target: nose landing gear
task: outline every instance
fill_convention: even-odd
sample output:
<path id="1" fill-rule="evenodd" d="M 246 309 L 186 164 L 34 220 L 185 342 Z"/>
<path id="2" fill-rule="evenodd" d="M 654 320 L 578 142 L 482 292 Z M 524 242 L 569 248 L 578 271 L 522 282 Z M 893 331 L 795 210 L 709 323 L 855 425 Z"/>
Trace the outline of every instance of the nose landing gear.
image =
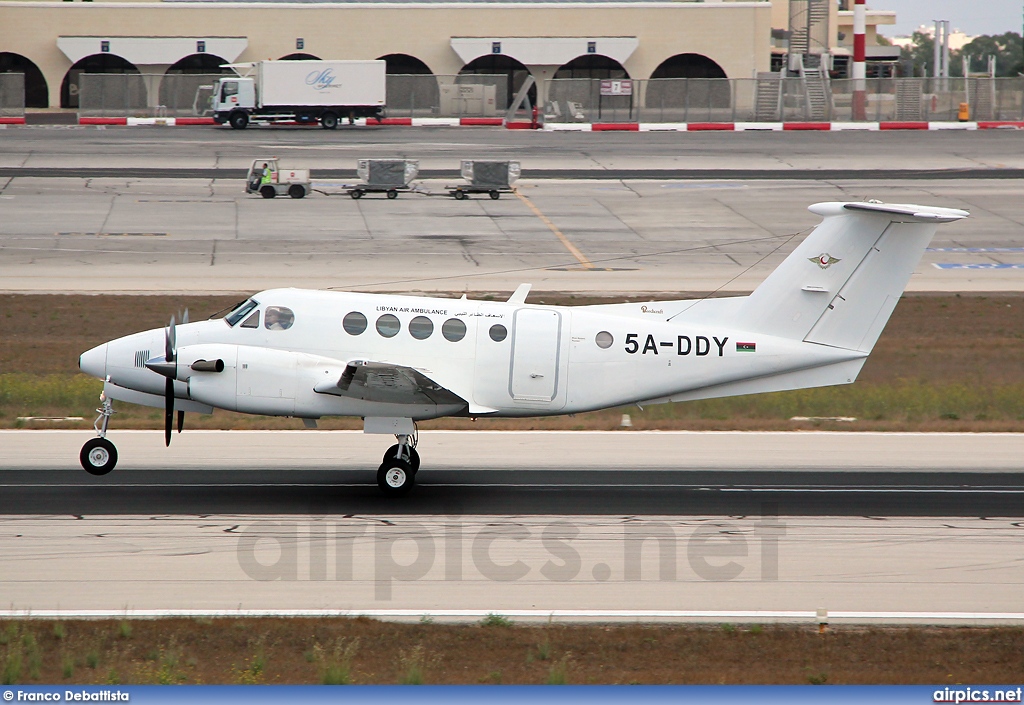
<path id="1" fill-rule="evenodd" d="M 89 440 L 84 445 L 80 453 L 80 461 L 84 469 L 91 474 L 97 476 L 104 475 L 113 470 L 117 462 L 117 452 L 113 443 L 106 439 L 106 435 L 110 418 L 114 413 L 111 402 L 104 394 L 100 394 L 101 407 L 96 410 L 99 415 L 93 424 L 98 437 Z"/>
<path id="2" fill-rule="evenodd" d="M 418 443 L 418 430 L 414 428 L 412 434 L 395 434 L 399 443 L 390 447 L 384 455 L 383 461 L 378 469 L 377 476 L 378 485 L 385 494 L 391 496 L 402 496 L 411 490 L 414 484 L 415 475 L 420 465 L 420 458 L 415 448 Z"/>

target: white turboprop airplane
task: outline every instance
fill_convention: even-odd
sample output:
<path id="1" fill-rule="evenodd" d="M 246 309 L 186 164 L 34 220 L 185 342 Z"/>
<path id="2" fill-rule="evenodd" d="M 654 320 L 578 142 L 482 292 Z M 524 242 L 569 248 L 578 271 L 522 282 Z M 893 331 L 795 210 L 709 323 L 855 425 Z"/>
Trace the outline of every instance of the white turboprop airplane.
<path id="1" fill-rule="evenodd" d="M 939 224 L 968 217 L 963 210 L 873 202 L 821 203 L 809 208 L 824 219 L 784 262 L 748 296 L 725 298 L 567 307 L 526 304 L 529 285 L 523 285 L 505 302 L 283 289 L 265 290 L 240 304 L 225 317 L 151 330 L 117 339 L 84 352 L 79 361 L 83 372 L 105 380 L 95 437 L 87 442 L 79 455 L 84 469 L 99 476 L 114 469 L 117 449 L 106 437 L 112 399 L 165 408 L 165 440 L 169 445 L 175 410 L 180 433 L 185 412 L 210 413 L 214 407 L 248 413 L 302 418 L 310 428 L 323 416 L 362 416 L 366 433 L 394 434 L 399 442 L 387 450 L 376 477 L 383 492 L 399 496 L 411 489 L 418 466 L 416 421 L 446 416 L 515 417 L 571 414 L 636 403 L 661 403 L 853 383 Z"/>

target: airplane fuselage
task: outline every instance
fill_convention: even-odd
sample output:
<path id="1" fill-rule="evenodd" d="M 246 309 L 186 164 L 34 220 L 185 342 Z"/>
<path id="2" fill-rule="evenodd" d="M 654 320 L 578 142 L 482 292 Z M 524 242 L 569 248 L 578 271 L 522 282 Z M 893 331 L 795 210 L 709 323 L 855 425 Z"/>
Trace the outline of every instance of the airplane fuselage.
<path id="1" fill-rule="evenodd" d="M 693 390 L 866 357 L 860 353 L 736 330 L 716 321 L 715 312 L 729 306 L 729 300 L 566 307 L 469 300 L 280 289 L 254 295 L 255 306 L 231 326 L 228 318 L 178 325 L 175 396 L 215 407 L 250 413 L 315 418 L 326 416 L 398 416 L 421 420 L 449 415 L 507 417 L 570 414 L 637 402 L 667 399 Z M 160 328 L 120 338 L 82 355 L 82 369 L 119 387 L 162 396 L 166 379 L 144 365 L 162 353 L 166 329 Z M 412 394 L 403 381 L 375 372 L 360 391 L 333 388 L 351 361 L 365 361 L 411 368 L 454 395 Z M 217 359 L 225 364 L 220 372 L 192 371 L 192 362 Z M 683 323 L 666 319 L 693 306 L 709 308 L 707 316 L 689 315 Z M 292 316 L 286 329 L 267 323 L 270 309 Z"/>

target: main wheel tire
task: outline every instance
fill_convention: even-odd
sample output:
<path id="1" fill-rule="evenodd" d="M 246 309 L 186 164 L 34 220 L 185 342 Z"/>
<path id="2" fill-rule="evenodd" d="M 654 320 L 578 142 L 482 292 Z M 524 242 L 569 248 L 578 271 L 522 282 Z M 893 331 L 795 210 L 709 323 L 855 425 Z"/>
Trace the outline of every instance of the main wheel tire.
<path id="1" fill-rule="evenodd" d="M 326 112 L 321 115 L 320 121 L 323 128 L 332 130 L 337 128 L 339 120 L 338 115 L 332 112 Z"/>
<path id="2" fill-rule="evenodd" d="M 466 198 L 466 194 L 464 191 L 460 190 L 455 190 L 453 194 L 454 198 L 457 200 L 462 200 Z"/>
<path id="3" fill-rule="evenodd" d="M 249 122 L 248 115 L 243 112 L 235 112 L 230 115 L 229 122 L 232 128 L 240 130 L 245 129 Z"/>
<path id="4" fill-rule="evenodd" d="M 363 195 L 363 191 L 360 189 L 355 189 L 350 192 L 350 194 L 351 198 L 356 199 L 360 199 Z"/>
<path id="5" fill-rule="evenodd" d="M 305 189 L 302 185 L 294 184 L 289 187 L 288 194 L 291 198 L 295 199 L 299 199 L 303 198 L 307 194 Z"/>
<path id="6" fill-rule="evenodd" d="M 491 199 L 494 200 L 499 200 L 500 196 L 500 195 L 499 191 L 495 190 L 491 190 L 489 193 Z"/>
<path id="7" fill-rule="evenodd" d="M 420 466 L 420 457 L 418 453 L 415 449 L 411 448 L 409 449 L 410 457 L 410 464 L 414 474 L 417 472 Z M 399 444 L 395 444 L 386 451 L 383 457 L 383 462 L 386 463 L 390 460 L 398 458 Z"/>
<path id="8" fill-rule="evenodd" d="M 390 458 L 379 467 L 377 475 L 377 483 L 381 490 L 388 496 L 400 496 L 405 494 L 414 486 L 414 472 L 410 464 L 396 458 Z"/>
<path id="9" fill-rule="evenodd" d="M 265 184 L 260 188 L 260 192 L 261 196 L 265 199 L 273 199 L 276 195 L 276 191 L 275 187 L 269 184 Z"/>
<path id="10" fill-rule="evenodd" d="M 83 467 L 88 473 L 98 476 L 105 475 L 114 469 L 118 458 L 116 449 L 113 443 L 104 438 L 93 438 L 86 442 L 80 451 L 80 461 Z"/>
<path id="11" fill-rule="evenodd" d="M 396 190 L 392 189 L 387 191 L 386 195 L 388 199 L 392 200 L 397 198 L 398 197 L 398 193 Z"/>

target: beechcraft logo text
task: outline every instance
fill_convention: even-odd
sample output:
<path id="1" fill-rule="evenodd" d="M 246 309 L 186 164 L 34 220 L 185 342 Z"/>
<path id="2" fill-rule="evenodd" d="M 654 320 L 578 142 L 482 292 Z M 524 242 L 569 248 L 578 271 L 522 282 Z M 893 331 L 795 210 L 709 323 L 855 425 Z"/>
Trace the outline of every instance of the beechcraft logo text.
<path id="1" fill-rule="evenodd" d="M 807 258 L 810 262 L 814 263 L 822 269 L 826 269 L 832 265 L 841 261 L 839 258 L 836 258 L 827 253 L 823 253 L 815 257 Z"/>

